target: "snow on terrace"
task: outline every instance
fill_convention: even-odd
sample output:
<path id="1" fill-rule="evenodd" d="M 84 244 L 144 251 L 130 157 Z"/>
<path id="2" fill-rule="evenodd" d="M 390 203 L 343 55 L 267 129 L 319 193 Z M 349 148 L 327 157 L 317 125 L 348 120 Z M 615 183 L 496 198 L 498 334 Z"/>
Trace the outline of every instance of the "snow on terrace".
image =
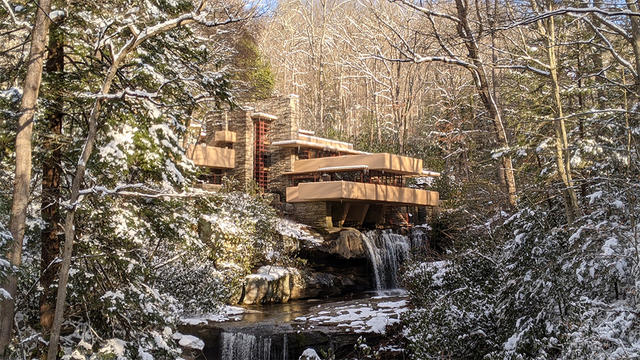
<path id="1" fill-rule="evenodd" d="M 400 297 L 376 297 L 369 299 L 363 299 L 355 301 L 346 301 L 332 304 L 337 306 L 328 307 L 320 305 L 306 316 L 299 317 L 294 320 L 294 324 L 298 326 L 298 331 L 307 331 L 322 327 L 329 327 L 341 331 L 359 333 L 372 333 L 385 334 L 387 326 L 400 322 L 400 315 L 408 310 L 407 299 Z"/>

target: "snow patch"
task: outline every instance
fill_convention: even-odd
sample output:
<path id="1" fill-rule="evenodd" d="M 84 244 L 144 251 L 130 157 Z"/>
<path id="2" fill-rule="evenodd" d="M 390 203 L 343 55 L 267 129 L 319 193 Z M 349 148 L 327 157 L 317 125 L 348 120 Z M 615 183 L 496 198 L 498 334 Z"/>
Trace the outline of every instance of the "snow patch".
<path id="1" fill-rule="evenodd" d="M 11 300 L 12 298 L 11 296 L 5 289 L 1 288 L 0 289 L 0 298 L 7 300 Z"/>
<path id="2" fill-rule="evenodd" d="M 337 307 L 330 312 L 320 312 L 314 315 L 312 314 L 305 317 L 300 317 L 295 320 L 304 323 L 311 328 L 318 326 L 326 326 L 344 328 L 355 333 L 372 333 L 385 334 L 386 327 L 400 322 L 400 315 L 408 310 L 406 300 L 399 300 L 397 301 L 392 301 L 368 304 L 360 302 Z"/>
<path id="3" fill-rule="evenodd" d="M 0 98 L 16 103 L 21 100 L 22 94 L 22 93 L 20 89 L 13 87 L 6 90 L 0 90 Z"/>
<path id="4" fill-rule="evenodd" d="M 321 359 L 315 350 L 311 348 L 308 348 L 307 350 L 306 348 L 299 358 L 299 360 L 321 360 Z"/>
<path id="5" fill-rule="evenodd" d="M 601 191 L 597 191 L 585 197 L 589 198 L 589 205 L 591 205 L 597 200 L 601 198 L 603 194 L 604 193 L 600 190 Z"/>
<path id="6" fill-rule="evenodd" d="M 55 22 L 66 17 L 66 12 L 63 10 L 54 10 L 49 13 L 49 16 L 52 22 Z"/>
<path id="7" fill-rule="evenodd" d="M 607 240 L 602 247 L 603 254 L 609 256 L 614 254 L 615 252 L 614 247 L 618 246 L 618 242 L 617 239 L 612 237 Z"/>
<path id="8" fill-rule="evenodd" d="M 106 341 L 106 344 L 100 349 L 98 351 L 99 354 L 111 354 L 116 356 L 118 360 L 126 360 L 125 353 L 126 342 L 120 339 L 114 338 Z"/>
<path id="9" fill-rule="evenodd" d="M 182 334 L 177 331 L 172 337 L 178 342 L 180 346 L 187 348 L 199 350 L 203 349 L 205 345 L 203 341 L 199 338 L 195 336 Z"/>
<path id="10" fill-rule="evenodd" d="M 319 245 L 323 243 L 323 239 L 313 235 L 308 231 L 306 226 L 290 220 L 280 218 L 276 224 L 275 229 L 280 235 L 289 237 L 300 240 L 305 241 L 314 245 Z"/>

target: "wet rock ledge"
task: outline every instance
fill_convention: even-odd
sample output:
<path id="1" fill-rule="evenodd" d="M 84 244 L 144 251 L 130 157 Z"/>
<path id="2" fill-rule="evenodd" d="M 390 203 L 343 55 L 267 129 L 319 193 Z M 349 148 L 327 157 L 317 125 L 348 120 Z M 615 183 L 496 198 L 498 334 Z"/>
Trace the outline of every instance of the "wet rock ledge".
<path id="1" fill-rule="evenodd" d="M 305 268 L 286 267 L 267 265 L 261 267 L 254 273 L 246 277 L 237 303 L 246 305 L 255 304 L 284 303 L 293 300 L 303 299 L 335 297 L 361 292 L 373 288 L 365 246 L 362 239 L 362 235 L 357 229 L 342 229 L 321 237 L 317 235 L 313 238 L 302 236 L 286 239 L 289 243 L 293 242 L 299 258 L 306 260 L 307 264 Z"/>

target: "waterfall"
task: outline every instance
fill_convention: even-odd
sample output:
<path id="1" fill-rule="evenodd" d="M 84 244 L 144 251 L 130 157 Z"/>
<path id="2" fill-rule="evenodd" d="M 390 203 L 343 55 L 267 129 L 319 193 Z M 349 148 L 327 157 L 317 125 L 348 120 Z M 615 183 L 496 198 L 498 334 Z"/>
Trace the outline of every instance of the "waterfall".
<path id="1" fill-rule="evenodd" d="M 267 337 L 263 338 L 244 333 L 235 333 L 223 332 L 221 335 L 221 360 L 271 360 L 271 338 Z"/>
<path id="2" fill-rule="evenodd" d="M 282 355 L 282 360 L 288 360 L 288 344 L 287 335 L 285 334 L 283 334 L 283 338 L 282 342 L 283 346 Z"/>
<path id="3" fill-rule="evenodd" d="M 362 234 L 363 241 L 365 245 L 373 270 L 376 288 L 376 290 L 394 289 L 399 288 L 400 284 L 398 277 L 400 267 L 409 256 L 411 249 L 423 246 L 426 238 L 426 232 L 421 230 L 417 231 L 412 231 L 409 236 L 393 233 L 392 230 L 373 230 Z"/>
<path id="4" fill-rule="evenodd" d="M 421 227 L 413 227 L 409 235 L 412 250 L 422 249 L 424 250 L 428 248 L 428 230 L 431 228 Z"/>
<path id="5" fill-rule="evenodd" d="M 287 335 L 283 334 L 281 342 L 279 338 L 272 339 L 272 337 L 266 336 L 259 336 L 252 334 L 237 332 L 221 332 L 219 360 L 288 360 L 288 342 Z"/>

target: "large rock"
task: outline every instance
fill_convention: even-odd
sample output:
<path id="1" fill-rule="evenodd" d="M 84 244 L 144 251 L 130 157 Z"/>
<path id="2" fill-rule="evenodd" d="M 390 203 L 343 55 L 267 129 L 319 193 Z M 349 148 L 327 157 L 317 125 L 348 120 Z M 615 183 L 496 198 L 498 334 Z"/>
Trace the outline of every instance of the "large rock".
<path id="1" fill-rule="evenodd" d="M 346 259 L 361 258 L 366 257 L 366 250 L 363 242 L 362 235 L 357 229 L 344 229 L 339 234 L 337 239 L 327 242 L 326 247 L 328 253 L 338 255 Z"/>
<path id="2" fill-rule="evenodd" d="M 245 282 L 243 294 L 241 301 L 242 304 L 281 303 L 288 302 L 291 297 L 291 277 L 298 274 L 297 269 L 274 266 L 264 266 L 259 269 L 257 273 L 249 275 L 245 278 Z"/>
<path id="3" fill-rule="evenodd" d="M 346 292 L 353 292 L 358 285 L 359 279 L 349 274 L 336 275 L 322 272 L 305 271 L 290 267 L 262 266 L 257 272 L 246 277 L 239 303 L 247 305 L 252 304 L 285 303 L 291 300 L 334 296 L 338 296 Z"/>
<path id="4" fill-rule="evenodd" d="M 335 276 L 334 285 L 329 287 L 330 294 L 326 296 L 342 295 L 367 290 L 372 288 L 371 270 L 362 233 L 355 229 L 346 228 L 327 233 L 322 243 L 308 244 L 302 244 L 298 256 L 307 260 L 307 265 L 310 270 L 315 273 L 331 274 Z"/>
<path id="5" fill-rule="evenodd" d="M 363 236 L 358 230 L 349 228 L 337 229 L 320 234 L 305 226 L 283 218 L 276 225 L 276 230 L 280 235 L 284 251 L 305 260 L 305 269 L 276 266 L 261 266 L 256 273 L 246 277 L 242 288 L 237 291 L 238 295 L 233 297 L 233 302 L 244 304 L 284 303 L 291 300 L 348 295 L 370 289 L 373 287 L 369 262 Z"/>
<path id="6" fill-rule="evenodd" d="M 333 296 L 338 296 L 342 294 L 347 290 L 355 286 L 354 279 L 348 276 L 338 276 L 333 274 L 318 272 L 299 272 L 297 276 L 292 277 L 291 299 L 302 299 L 317 298 Z"/>
<path id="7" fill-rule="evenodd" d="M 322 360 L 314 349 L 310 348 L 309 348 L 305 350 L 304 351 L 299 358 L 299 360 Z"/>

